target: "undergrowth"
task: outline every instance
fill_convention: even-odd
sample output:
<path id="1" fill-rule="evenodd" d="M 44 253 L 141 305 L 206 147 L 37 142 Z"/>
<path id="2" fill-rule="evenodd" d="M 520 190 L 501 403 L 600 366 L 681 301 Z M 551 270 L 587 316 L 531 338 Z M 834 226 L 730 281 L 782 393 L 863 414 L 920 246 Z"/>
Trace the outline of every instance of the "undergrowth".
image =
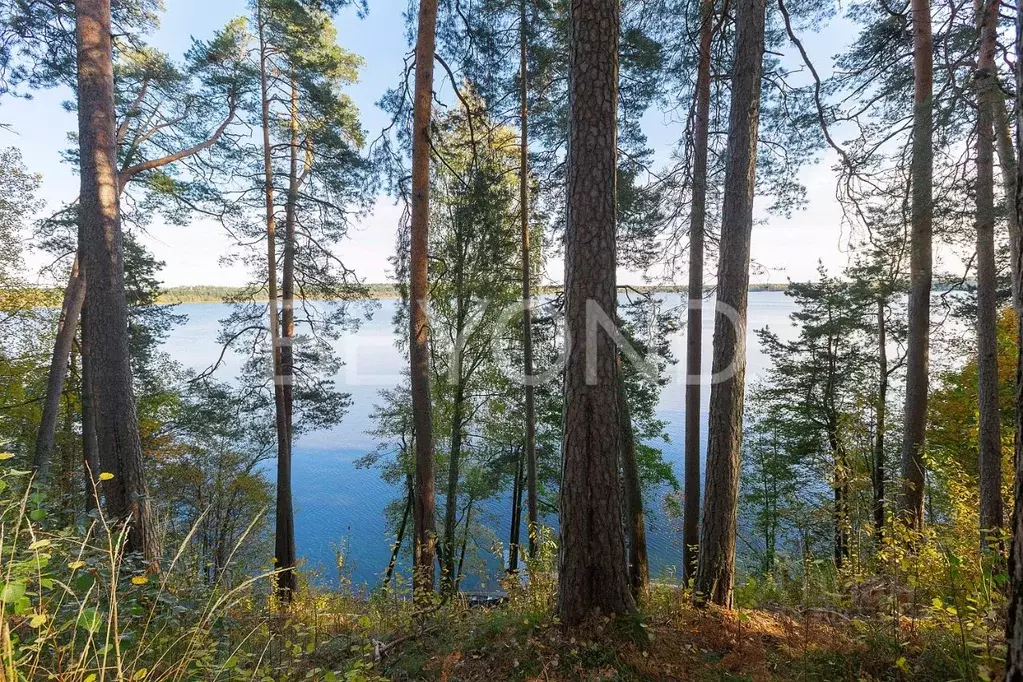
<path id="1" fill-rule="evenodd" d="M 352 682 L 383 680 L 844 680 L 986 680 L 998 678 L 1004 656 L 1001 615 L 1004 608 L 1003 583 L 996 564 L 936 535 L 909 542 L 890 537 L 872 557 L 835 572 L 832 563 L 808 561 L 739 585 L 736 610 L 694 609 L 685 588 L 665 582 L 653 584 L 636 619 L 595 618 L 581 628 L 563 628 L 554 613 L 553 543 L 545 542 L 541 559 L 530 565 L 531 585 L 514 577 L 505 580 L 506 601 L 495 608 L 471 607 L 458 598 L 429 605 L 413 604 L 403 583 L 363 596 L 304 585 L 287 609 L 271 597 L 272 572 L 231 580 L 227 571 L 211 585 L 190 561 L 188 537 L 155 575 L 123 550 L 123 533 L 95 512 L 87 525 L 64 525 L 28 483 L 28 472 L 0 472 L 0 682 L 51 680 L 74 682 L 344 680 Z"/>

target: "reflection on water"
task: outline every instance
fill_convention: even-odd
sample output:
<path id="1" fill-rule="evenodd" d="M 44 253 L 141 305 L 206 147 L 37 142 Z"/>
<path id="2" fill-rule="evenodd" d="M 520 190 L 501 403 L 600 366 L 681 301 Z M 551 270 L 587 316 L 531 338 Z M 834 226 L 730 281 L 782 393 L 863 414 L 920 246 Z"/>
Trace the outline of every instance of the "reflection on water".
<path id="1" fill-rule="evenodd" d="M 333 429 L 303 434 L 295 443 L 293 480 L 296 517 L 296 542 L 299 556 L 327 582 L 337 578 L 336 551 L 344 551 L 346 572 L 355 584 L 376 584 L 386 567 L 393 539 L 385 525 L 384 505 L 402 493 L 382 481 L 377 471 L 355 468 L 354 461 L 375 448 L 370 417 L 380 390 L 397 385 L 404 360 L 395 346 L 392 322 L 396 301 L 380 301 L 371 318 L 335 344 L 346 363 L 336 380 L 339 387 L 352 395 L 353 405 L 342 423 Z M 164 347 L 173 359 L 197 371 L 210 366 L 221 352 L 217 342 L 219 320 L 229 314 L 226 304 L 189 304 L 178 306 L 176 311 L 188 316 L 188 322 L 172 331 Z M 752 292 L 749 299 L 748 382 L 764 371 L 766 360 L 752 331 L 768 325 L 785 338 L 791 329 L 788 317 L 794 306 L 782 292 Z M 681 481 L 682 464 L 685 328 L 672 339 L 672 350 L 679 362 L 673 369 L 672 382 L 664 388 L 657 415 L 667 423 L 671 443 L 660 445 Z M 672 574 L 680 556 L 680 520 L 665 516 L 663 505 L 665 491 L 650 491 L 648 498 L 648 540 L 652 575 Z M 507 537 L 510 490 L 481 508 L 479 522 L 494 529 L 494 540 Z M 237 375 L 242 358 L 228 355 L 217 376 L 225 381 Z M 679 294 L 664 295 L 663 309 L 676 311 L 684 328 L 685 306 Z M 713 331 L 708 321 L 703 332 L 704 375 L 708 375 Z M 469 549 L 483 562 L 491 549 L 486 540 Z M 701 412 L 706 415 L 710 389 L 703 389 Z"/>

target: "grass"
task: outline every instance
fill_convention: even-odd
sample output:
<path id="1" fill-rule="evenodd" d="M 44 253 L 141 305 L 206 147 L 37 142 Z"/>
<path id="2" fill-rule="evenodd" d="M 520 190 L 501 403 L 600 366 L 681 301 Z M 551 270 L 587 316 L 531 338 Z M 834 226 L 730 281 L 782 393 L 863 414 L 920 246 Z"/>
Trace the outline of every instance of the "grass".
<path id="1" fill-rule="evenodd" d="M 880 598 L 865 605 L 850 597 L 859 578 L 852 575 L 820 577 L 820 585 L 778 585 L 769 580 L 746 584 L 738 593 L 743 606 L 735 611 L 693 607 L 684 589 L 666 584 L 653 585 L 639 616 L 621 619 L 595 617 L 580 628 L 563 628 L 554 612 L 553 545 L 544 551 L 531 586 L 508 582 L 508 602 L 495 608 L 471 608 L 457 600 L 423 610 L 413 604 L 402 586 L 365 597 L 304 586 L 286 610 L 271 597 L 271 573 L 211 585 L 199 580 L 190 553 L 192 538 L 187 535 L 155 576 L 123 553 L 123 534 L 97 513 L 85 524 L 67 527 L 28 482 L 28 472 L 7 469 L 0 478 L 0 682 L 66 681 L 71 682 L 225 682 L 422 680 L 500 682 L 544 680 L 848 681 L 871 680 L 985 680 L 998 678 L 1004 655 L 1001 627 L 1002 598 L 985 601 L 967 567 L 943 552 L 918 553 L 914 561 L 934 562 L 919 568 L 934 580 L 914 601 L 901 583 L 879 586 L 876 572 L 869 577 L 872 591 L 896 596 L 898 608 Z M 821 595 L 834 591 L 830 603 Z"/>

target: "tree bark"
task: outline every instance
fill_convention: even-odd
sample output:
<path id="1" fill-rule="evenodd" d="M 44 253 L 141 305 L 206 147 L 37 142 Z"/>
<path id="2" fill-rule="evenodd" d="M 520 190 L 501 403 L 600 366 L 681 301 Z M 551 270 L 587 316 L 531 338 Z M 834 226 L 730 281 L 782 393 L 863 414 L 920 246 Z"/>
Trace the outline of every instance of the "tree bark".
<path id="1" fill-rule="evenodd" d="M 80 0 L 75 3 L 78 75 L 78 105 L 81 182 L 79 236 L 83 257 L 80 267 L 89 280 L 87 302 L 90 310 L 84 332 L 90 351 L 97 438 L 101 452 L 110 453 L 119 465 L 114 477 L 105 484 L 105 496 L 111 518 L 130 519 L 125 550 L 140 553 L 153 570 L 158 569 L 160 547 L 145 480 L 128 349 L 127 305 L 124 288 L 123 249 L 118 196 L 110 0 Z"/>
<path id="2" fill-rule="evenodd" d="M 264 162 L 264 197 L 267 250 L 268 313 L 271 346 L 278 459 L 276 493 L 275 544 L 275 569 L 279 571 L 277 578 L 278 597 L 285 603 L 289 602 L 297 585 L 295 566 L 294 522 L 291 495 L 290 464 L 290 433 L 287 423 L 278 303 L 275 206 L 270 132 L 269 51 L 265 35 L 267 19 L 265 5 L 261 2 L 257 5 L 260 58 L 261 119 Z"/>
<path id="3" fill-rule="evenodd" d="M 742 0 L 738 5 L 724 199 L 720 244 L 717 304 L 720 309 L 715 321 L 708 449 L 704 507 L 697 570 L 694 582 L 694 596 L 697 602 L 709 600 L 728 609 L 733 604 L 738 491 L 746 361 L 746 326 L 753 202 L 764 46 L 765 0 Z M 721 311 L 735 315 L 732 320 Z"/>
<path id="4" fill-rule="evenodd" d="M 526 0 L 520 0 L 520 169 L 519 186 L 522 265 L 524 407 L 525 411 L 525 452 L 528 524 L 527 529 L 529 558 L 535 558 L 537 551 L 537 531 L 539 523 L 537 501 L 536 440 L 535 395 L 533 380 L 532 305 L 529 211 L 528 104 L 528 81 Z"/>
<path id="5" fill-rule="evenodd" d="M 875 408 L 876 416 L 872 474 L 874 530 L 876 539 L 880 541 L 884 534 L 885 520 L 885 488 L 886 484 L 885 459 L 885 438 L 888 380 L 887 343 L 887 329 L 884 300 L 879 298 L 877 302 L 878 358 L 878 389 Z"/>
<path id="6" fill-rule="evenodd" d="M 634 612 L 635 606 L 629 587 L 619 477 L 619 444 L 617 350 L 609 334 L 599 332 L 591 323 L 598 312 L 616 320 L 616 244 L 617 200 L 616 196 L 618 57 L 620 10 L 618 0 L 572 0 L 570 23 L 570 77 L 569 84 L 570 132 L 568 158 L 566 244 L 566 331 L 567 365 L 565 370 L 562 483 L 561 488 L 558 613 L 564 625 L 576 625 L 594 613 L 621 614 Z"/>
<path id="7" fill-rule="evenodd" d="M 996 89 L 992 98 L 993 110 L 992 114 L 995 131 L 996 150 L 998 155 L 1002 181 L 1010 246 L 1010 259 L 1013 264 L 1021 248 L 1019 229 L 1019 220 L 1014 209 L 1014 200 L 1016 192 L 1017 160 L 1013 145 L 1009 116 L 1000 90 Z M 1020 274 L 1010 263 L 1010 269 L 1014 307 L 1019 296 L 1020 284 Z"/>
<path id="8" fill-rule="evenodd" d="M 436 0 L 420 0 L 416 50 L 413 122 L 412 197 L 410 234 L 410 357 L 412 410 L 415 431 L 416 497 L 414 520 L 414 591 L 420 600 L 433 592 L 435 583 L 436 532 L 435 527 L 434 447 L 430 387 L 428 300 L 429 206 L 430 164 L 430 130 L 438 4 Z"/>
<path id="9" fill-rule="evenodd" d="M 298 561 L 295 544 L 292 473 L 294 419 L 293 398 L 295 375 L 294 367 L 295 307 L 295 264 L 297 209 L 299 182 L 299 135 L 297 83 L 292 75 L 291 83 L 290 135 L 289 146 L 289 181 L 285 212 L 285 232 L 282 279 L 282 300 L 280 346 L 281 397 L 284 409 L 284 425 L 287 435 L 287 456 L 279 456 L 277 470 L 277 529 L 280 549 L 286 559 L 285 566 L 294 567 Z M 297 577 L 293 570 L 279 575 L 279 587 L 282 592 L 293 592 L 297 587 Z"/>
<path id="10" fill-rule="evenodd" d="M 61 397 L 68 372 L 68 361 L 77 331 L 78 322 L 86 293 L 84 280 L 79 270 L 79 258 L 76 257 L 68 284 L 64 294 L 61 311 L 58 321 L 56 338 L 50 364 L 41 420 L 37 434 L 34 464 L 39 484 L 45 485 L 50 471 Z"/>
<path id="11" fill-rule="evenodd" d="M 81 346 L 81 367 L 82 371 L 81 390 L 83 463 L 86 487 L 86 511 L 90 512 L 100 507 L 100 490 L 99 475 L 102 471 L 96 433 L 95 412 L 93 401 L 91 351 L 83 336 Z M 83 329 L 89 313 L 83 305 L 81 313 Z"/>
<path id="12" fill-rule="evenodd" d="M 385 589 L 389 586 L 394 574 L 400 550 L 406 531 L 408 520 L 411 513 L 414 497 L 414 488 L 412 476 L 407 476 L 406 483 L 406 503 L 396 536 L 391 555 L 385 575 L 384 586 Z"/>
<path id="13" fill-rule="evenodd" d="M 443 570 L 441 579 L 442 591 L 449 596 L 454 591 L 456 566 L 455 559 L 457 520 L 457 506 L 463 433 L 464 388 L 461 377 L 458 377 L 452 404 L 452 416 L 447 489 L 445 502 L 443 552 Z M 464 332 L 459 326 L 459 337 Z"/>
<path id="14" fill-rule="evenodd" d="M 629 575 L 632 594 L 637 602 L 646 596 L 649 588 L 649 566 L 642 490 L 640 481 L 634 434 L 629 403 L 624 380 L 619 378 L 619 420 L 620 428 L 622 477 L 625 499 Z"/>
<path id="15" fill-rule="evenodd" d="M 1008 562 L 1009 584 L 1009 599 L 1006 628 L 1007 644 L 1005 682 L 1023 682 L 1023 316 L 1017 315 L 1016 341 L 1017 345 L 1017 362 L 1015 388 L 1014 456 L 1015 468 L 1014 491 L 1014 504 L 1012 518 L 1012 543 Z M 1017 158 L 1023 157 L 1023 106 L 1020 106 L 1023 93 L 1023 3 L 1016 4 L 1015 58 L 1015 82 L 1017 95 L 1015 149 Z M 1023 181 L 1018 165 L 1012 207 L 1017 219 L 1017 225 L 1023 223 Z M 1017 277 L 1023 277 L 1023 257 L 1017 250 L 1013 255 L 1013 270 Z M 1014 299 L 1016 310 L 1023 310 L 1023 293 L 1017 288 Z"/>
<path id="16" fill-rule="evenodd" d="M 714 32 L 714 0 L 703 0 L 701 7 L 699 57 L 697 70 L 695 114 L 693 124 L 693 189 L 689 243 L 689 268 L 685 408 L 685 465 L 683 543 L 683 578 L 686 583 L 694 577 L 698 552 L 701 487 L 701 446 L 700 431 L 704 265 L 710 93 L 711 46 Z"/>
<path id="17" fill-rule="evenodd" d="M 930 303 L 932 276 L 932 175 L 933 171 L 932 128 L 933 55 L 930 6 L 928 0 L 911 0 L 913 41 L 914 81 L 915 85 L 911 167 L 912 181 L 911 216 L 910 290 L 908 305 L 907 369 L 902 469 L 903 486 L 901 508 L 906 525 L 913 530 L 922 530 L 924 518 L 925 466 L 923 458 L 927 414 L 929 361 Z"/>
<path id="18" fill-rule="evenodd" d="M 979 488 L 980 500 L 980 539 L 982 547 L 989 546 L 989 539 L 1003 527 L 1003 515 L 1001 488 L 1001 436 L 997 355 L 997 269 L 995 258 L 994 172 L 993 163 L 994 136 L 993 119 L 995 88 L 995 60 L 998 1 L 977 0 L 980 44 L 975 83 L 977 100 L 976 193 L 977 303 Z"/>
<path id="19" fill-rule="evenodd" d="M 509 541 L 508 574 L 514 574 L 518 572 L 520 545 L 520 538 L 523 483 L 523 476 L 524 456 L 516 457 L 517 462 L 512 493 L 512 509 Z"/>

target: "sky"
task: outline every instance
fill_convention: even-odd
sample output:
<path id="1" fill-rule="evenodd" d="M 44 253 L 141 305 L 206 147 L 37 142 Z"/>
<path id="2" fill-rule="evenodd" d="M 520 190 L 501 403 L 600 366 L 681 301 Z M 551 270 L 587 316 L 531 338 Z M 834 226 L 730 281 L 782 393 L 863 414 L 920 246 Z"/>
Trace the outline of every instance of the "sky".
<path id="1" fill-rule="evenodd" d="M 820 161 L 796 171 L 807 190 L 808 205 L 788 218 L 767 215 L 759 205 L 752 239 L 753 283 L 813 279 L 819 261 L 834 272 L 846 265 L 848 235 L 843 233 L 840 208 L 835 198 L 834 155 L 822 153 Z M 61 161 L 61 152 L 68 147 L 68 133 L 77 127 L 75 115 L 61 107 L 69 92 L 59 89 L 34 93 L 30 101 L 7 98 L 0 102 L 0 120 L 11 130 L 0 129 L 0 147 L 19 146 L 29 170 L 42 175 L 41 196 L 50 212 L 78 194 L 78 180 L 69 166 Z M 363 57 L 366 62 L 359 81 L 349 92 L 361 111 L 363 126 L 372 140 L 389 121 L 375 103 L 399 78 L 407 48 L 403 13 L 408 5 L 402 0 L 369 0 L 369 13 L 361 20 L 353 10 L 346 10 L 336 18 L 339 45 Z M 222 266 L 220 258 L 229 251 L 229 241 L 219 226 L 209 221 L 197 220 L 186 226 L 169 226 L 157 220 L 140 238 L 165 265 L 161 275 L 165 286 L 208 285 L 234 286 L 247 281 L 242 265 Z M 361 221 L 346 240 L 335 247 L 343 260 L 354 265 L 359 278 L 374 283 L 393 280 L 389 263 L 401 210 L 389 196 L 379 196 L 371 215 Z M 159 29 L 148 39 L 152 45 L 179 58 L 194 38 L 205 39 L 234 17 L 245 13 L 246 0 L 165 0 L 166 10 Z M 802 37 L 822 76 L 828 75 L 830 58 L 852 39 L 852 26 L 840 19 L 816 35 Z M 667 114 L 652 109 L 644 121 L 651 148 L 664 159 L 680 135 L 681 129 Z M 46 285 L 54 284 L 38 275 L 39 267 L 47 262 L 46 254 L 29 252 L 26 258 L 26 279 Z M 546 278 L 554 282 L 563 281 L 563 262 L 552 258 L 547 264 Z M 644 284 L 644 273 L 620 270 L 619 283 Z"/>

